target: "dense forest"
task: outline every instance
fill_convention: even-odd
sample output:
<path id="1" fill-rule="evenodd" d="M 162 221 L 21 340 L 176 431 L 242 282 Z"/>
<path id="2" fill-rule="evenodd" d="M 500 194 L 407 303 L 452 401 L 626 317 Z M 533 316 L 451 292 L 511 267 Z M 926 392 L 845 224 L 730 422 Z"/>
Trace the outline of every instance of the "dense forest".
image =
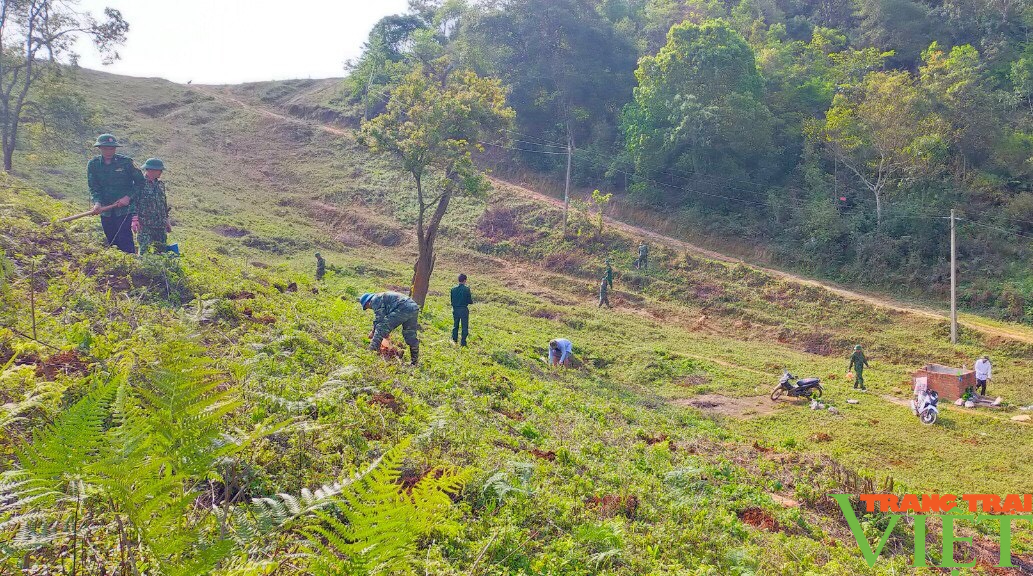
<path id="1" fill-rule="evenodd" d="M 1033 3 L 1023 0 L 508 0 L 479 2 L 413 0 L 407 13 L 386 17 L 374 27 L 361 58 L 351 62 L 345 93 L 352 110 L 367 118 L 378 115 L 407 70 L 434 61 L 503 81 L 517 124 L 505 142 L 484 142 L 485 147 L 526 169 L 563 178 L 568 142 L 574 146 L 573 177 L 576 185 L 626 193 L 626 200 L 673 214 L 687 227 L 766 248 L 776 263 L 814 274 L 859 284 L 942 294 L 948 284 L 949 211 L 957 209 L 961 305 L 1016 320 L 1033 321 L 1033 277 L 1026 266 L 1033 229 L 1033 51 Z"/>

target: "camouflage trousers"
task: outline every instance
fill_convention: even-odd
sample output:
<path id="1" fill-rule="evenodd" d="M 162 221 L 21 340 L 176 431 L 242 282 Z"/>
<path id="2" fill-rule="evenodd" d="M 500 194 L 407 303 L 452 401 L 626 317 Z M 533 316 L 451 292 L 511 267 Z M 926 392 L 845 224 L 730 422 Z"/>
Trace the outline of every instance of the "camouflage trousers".
<path id="1" fill-rule="evenodd" d="M 401 326 L 403 338 L 410 349 L 411 361 L 414 366 L 418 361 L 420 341 L 418 335 L 419 326 L 418 319 L 420 310 L 417 306 L 413 308 L 403 308 L 394 311 L 381 321 L 374 323 L 373 337 L 371 341 L 369 349 L 373 351 L 380 350 L 381 341 L 396 328 Z"/>
<path id="2" fill-rule="evenodd" d="M 165 252 L 167 248 L 167 234 L 165 228 L 157 228 L 153 229 L 145 228 L 138 233 L 137 238 L 139 246 L 139 254 L 145 254 L 151 252 L 160 254 Z"/>

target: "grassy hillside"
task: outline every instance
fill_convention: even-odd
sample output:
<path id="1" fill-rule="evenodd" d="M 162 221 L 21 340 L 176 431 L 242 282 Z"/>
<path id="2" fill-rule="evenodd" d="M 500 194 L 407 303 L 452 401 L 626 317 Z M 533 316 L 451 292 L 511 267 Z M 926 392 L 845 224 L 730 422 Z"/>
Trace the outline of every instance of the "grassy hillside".
<path id="1" fill-rule="evenodd" d="M 100 250 L 99 224 L 91 220 L 47 228 L 42 224 L 88 205 L 84 171 L 87 150 L 25 151 L 18 159 L 18 177 L 0 185 L 0 249 L 4 250 L 0 470 L 32 469 L 58 497 L 2 505 L 5 565 L 70 571 L 72 562 L 118 567 L 128 546 L 143 565 L 170 567 L 205 561 L 221 574 L 293 574 L 310 572 L 319 550 L 311 527 L 334 525 L 313 513 L 277 523 L 261 539 L 229 520 L 235 510 L 263 516 L 251 499 L 301 493 L 343 479 L 410 441 L 389 480 L 409 488 L 464 469 L 448 513 L 438 513 L 403 556 L 418 574 L 901 574 L 909 563 L 906 527 L 891 542 L 893 557 L 867 568 L 827 493 L 860 491 L 866 477 L 879 486 L 892 477 L 895 492 L 1033 493 L 1033 455 L 1028 426 L 1010 420 L 1016 405 L 1033 403 L 1033 349 L 1027 344 L 967 330 L 959 347 L 945 345 L 946 323 L 842 298 L 819 288 L 794 284 L 741 265 L 715 262 L 654 245 L 655 269 L 640 274 L 629 266 L 637 239 L 613 232 L 567 240 L 557 235 L 559 213 L 504 187 L 454 204 L 445 228 L 430 301 L 422 317 L 423 362 L 417 369 L 378 358 L 363 349 L 371 318 L 353 302 L 359 293 L 408 285 L 412 260 L 410 188 L 387 159 L 372 157 L 349 137 L 251 109 L 291 102 L 288 90 L 329 89 L 304 83 L 201 89 L 82 71 L 80 82 L 109 129 L 127 140 L 133 158 L 163 157 L 182 260 L 136 259 Z M 996 361 L 993 388 L 1014 407 L 993 412 L 946 409 L 937 426 L 923 427 L 898 400 L 909 395 L 908 372 L 928 360 L 958 365 L 989 349 Z M 826 401 L 841 413 L 811 412 L 805 405 L 765 400 L 782 367 L 827 381 Z M 457 272 L 469 273 L 476 301 L 470 349 L 456 349 L 448 340 L 451 320 L 445 296 Z M 135 477 L 114 462 L 167 462 L 152 472 L 168 481 L 149 496 L 148 515 L 130 515 L 113 479 Z M 847 351 L 856 341 L 865 345 L 872 360 L 869 395 L 853 394 L 843 379 Z M 594 291 L 604 255 L 612 256 L 618 272 L 614 311 L 595 308 Z M 582 365 L 575 370 L 551 370 L 542 359 L 547 341 L 569 336 Z M 78 414 L 89 445 L 56 441 L 75 423 Z M 312 278 L 315 250 L 326 256 L 332 270 L 321 283 Z M 168 373 L 196 363 L 204 373 L 182 383 Z M 1033 553 L 1029 532 L 1017 535 L 1016 553 Z M 125 440 L 137 420 L 146 443 Z"/>

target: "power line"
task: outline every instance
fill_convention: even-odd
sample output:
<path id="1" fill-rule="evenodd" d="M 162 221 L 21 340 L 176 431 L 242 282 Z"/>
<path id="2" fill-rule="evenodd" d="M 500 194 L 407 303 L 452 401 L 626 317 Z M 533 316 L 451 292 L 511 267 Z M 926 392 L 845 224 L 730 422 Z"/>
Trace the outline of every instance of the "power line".
<path id="1" fill-rule="evenodd" d="M 729 187 L 730 189 L 752 194 L 758 198 L 772 190 L 779 190 L 806 195 L 811 194 L 807 191 L 791 185 L 769 185 L 764 189 L 765 185 L 746 180 L 711 174 L 705 174 L 677 172 L 668 169 L 658 171 L 671 177 L 688 179 L 695 176 L 700 178 L 744 184 L 762 189 L 752 190 L 736 187 Z M 530 135 L 515 130 L 503 129 L 505 132 L 531 140 L 515 140 L 528 144 L 565 149 L 566 145 L 550 140 L 544 137 Z M 590 161 L 614 171 L 630 174 L 618 169 L 610 168 L 611 163 L 617 158 L 587 149 L 575 149 L 574 154 L 581 153 L 595 156 L 603 161 Z M 918 209 L 915 214 L 896 214 L 897 217 L 912 218 L 940 219 L 945 218 L 940 211 Z M 1001 219 L 1033 225 L 1033 222 L 1012 218 L 1000 217 Z M 796 205 L 803 206 L 808 202 L 796 200 Z M 793 199 L 783 198 L 793 203 Z M 533 153 L 538 151 L 528 151 Z M 838 176 L 835 181 L 838 182 Z"/>
<path id="2" fill-rule="evenodd" d="M 506 146 L 499 144 L 488 142 L 479 141 L 478 143 L 484 145 L 506 150 L 549 155 L 561 155 L 566 156 L 568 152 L 558 152 L 526 149 Z"/>
<path id="3" fill-rule="evenodd" d="M 609 168 L 609 170 L 661 186 L 686 191 L 703 195 L 758 205 L 763 205 L 768 202 L 765 200 L 755 201 L 717 194 L 709 193 L 651 179 L 617 168 Z M 555 152 L 543 150 L 539 150 L 517 149 L 494 143 L 484 143 L 498 148 L 514 150 L 518 150 L 523 152 L 552 155 L 566 155 L 568 152 Z M 755 190 L 749 190 L 733 187 L 729 187 L 730 189 L 748 193 L 756 197 L 762 192 Z M 605 159 L 613 160 L 613 157 L 607 157 L 599 153 L 592 153 L 586 150 L 579 149 L 575 149 L 574 154 L 581 152 L 587 152 Z M 787 198 L 786 200 L 793 202 L 800 206 L 805 204 L 801 201 Z M 510 130 L 504 130 L 511 133 L 520 134 Z M 675 177 L 680 177 L 675 174 L 668 174 Z"/>
<path id="4" fill-rule="evenodd" d="M 659 186 L 715 198 L 757 206 L 773 208 L 771 199 L 760 198 L 753 200 L 707 192 L 694 188 L 686 187 L 645 177 L 635 173 L 616 168 L 609 168 L 613 172 L 623 174 L 633 178 Z M 538 154 L 551 155 L 566 155 L 566 152 L 556 152 L 544 150 L 533 150 L 506 146 L 498 143 L 480 142 L 482 144 L 502 149 Z M 788 197 L 782 197 L 781 201 L 800 207 L 805 207 L 810 201 Z M 926 215 L 898 214 L 897 217 L 917 219 L 942 219 L 942 216 Z M 732 187 L 730 189 L 759 195 L 761 192 Z M 535 138 L 510 130 L 503 130 L 528 138 Z M 787 190 L 794 190 L 805 194 L 805 190 L 781 188 Z M 574 150 L 575 154 L 584 150 Z M 594 153 L 598 156 L 605 157 L 601 154 Z"/>
<path id="5" fill-rule="evenodd" d="M 983 224 L 966 218 L 958 218 L 958 220 L 963 221 L 975 226 L 998 231 L 1003 233 L 1012 235 L 1033 240 L 1033 235 L 1029 235 L 1009 230 L 1005 228 L 987 224 Z"/>
<path id="6" fill-rule="evenodd" d="M 652 179 L 622 169 L 610 167 L 611 172 L 618 173 L 660 186 L 704 196 L 757 206 L 772 208 L 771 200 L 762 200 L 758 201 L 707 192 Z M 932 211 L 917 210 L 916 213 L 894 213 L 895 217 L 899 218 L 925 220 L 946 220 L 950 218 Z M 514 151 L 547 155 L 566 155 L 568 152 L 558 152 L 546 150 L 535 150 L 505 146 L 497 143 L 481 142 L 481 144 Z M 969 219 L 957 218 L 957 220 L 967 222 L 974 225 L 1033 240 L 1033 236 L 1016 232 L 999 227 L 980 223 Z M 801 207 L 805 206 L 808 202 L 800 199 L 785 197 L 780 200 Z M 585 152 L 601 158 L 613 160 L 613 157 L 608 157 L 600 153 L 581 149 L 577 149 L 573 153 Z M 560 147 L 559 144 L 545 144 L 528 140 L 514 140 L 531 145 Z M 807 192 L 796 187 L 774 186 L 775 189 L 805 193 Z M 537 138 L 513 130 L 503 129 L 505 131 L 526 138 Z M 733 187 L 729 187 L 733 190 L 758 194 L 762 191 L 754 191 Z M 1004 218 L 1008 220 L 1033 224 L 1022 220 Z M 704 175 L 700 177 L 707 178 L 711 176 Z M 667 173 L 673 177 L 677 174 Z M 544 139 L 539 139 L 545 142 L 551 142 Z"/>
<path id="7" fill-rule="evenodd" d="M 757 190 L 748 190 L 741 188 L 732 188 L 739 191 L 746 192 L 759 196 L 772 189 L 779 189 L 798 192 L 806 194 L 806 191 L 794 187 L 782 185 L 771 185 L 764 189 L 765 185 L 747 180 L 711 174 L 705 174 L 676 172 L 668 170 L 660 170 L 659 172 L 675 178 L 690 178 L 694 176 L 757 187 Z M 575 153 L 579 152 L 595 156 L 611 163 L 616 158 L 587 149 L 576 149 Z M 543 138 L 539 138 L 543 143 L 535 142 L 539 145 L 563 148 L 566 146 Z M 537 138 L 512 130 L 504 129 L 504 131 L 526 138 Z M 602 165 L 607 166 L 608 164 L 601 162 L 597 162 Z"/>
<path id="8" fill-rule="evenodd" d="M 700 191 L 682 187 L 642 177 L 635 174 L 618 169 L 614 169 L 615 172 L 621 173 L 658 185 L 701 195 L 750 204 L 762 206 L 766 206 L 766 203 L 728 196 Z M 532 150 L 520 149 L 521 151 L 533 153 L 553 155 L 566 155 L 565 152 L 538 151 Z M 492 143 L 480 142 L 483 144 L 503 149 L 516 150 L 514 148 Z"/>
<path id="9" fill-rule="evenodd" d="M 786 185 L 771 185 L 766 190 L 760 189 L 754 190 L 730 186 L 729 189 L 753 195 L 758 201 L 705 192 L 659 181 L 617 168 L 611 166 L 616 157 L 586 149 L 577 148 L 573 150 L 574 154 L 581 153 L 591 155 L 602 160 L 591 161 L 613 172 L 665 187 L 711 197 L 760 206 L 765 205 L 771 207 L 770 200 L 759 198 L 772 190 L 809 194 L 806 190 Z M 560 156 L 567 156 L 567 145 L 541 136 L 529 135 L 512 129 L 502 128 L 502 131 L 521 137 L 512 141 L 522 144 L 547 148 L 556 148 L 562 151 L 538 150 L 506 146 L 496 143 L 480 142 L 481 144 L 512 151 L 536 154 Z M 750 181 L 709 174 L 704 175 L 680 173 L 662 169 L 660 173 L 676 178 L 688 179 L 694 176 L 702 178 L 728 182 L 743 183 L 760 188 L 765 185 Z M 912 219 L 942 220 L 947 218 L 939 212 L 917 209 L 914 214 L 896 213 L 894 217 Z M 1025 238 L 1033 239 L 1032 236 L 989 225 L 983 224 L 967 219 L 957 218 L 976 225 Z M 801 207 L 808 205 L 808 201 L 786 196 L 779 200 Z M 1032 221 L 998 216 L 1003 220 L 1033 225 Z M 382 98 L 390 96 L 390 89 L 378 95 Z"/>

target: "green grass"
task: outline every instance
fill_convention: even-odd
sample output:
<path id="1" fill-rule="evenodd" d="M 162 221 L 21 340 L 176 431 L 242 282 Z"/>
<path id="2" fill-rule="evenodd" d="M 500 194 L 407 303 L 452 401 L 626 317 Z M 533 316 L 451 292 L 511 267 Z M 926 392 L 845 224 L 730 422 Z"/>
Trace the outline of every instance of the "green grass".
<path id="1" fill-rule="evenodd" d="M 609 232 L 601 239 L 559 237 L 559 213 L 502 191 L 457 202 L 446 220 L 430 300 L 422 318 L 423 356 L 419 368 L 384 361 L 363 350 L 371 318 L 353 302 L 360 292 L 409 285 L 414 249 L 407 237 L 413 219 L 408 184 L 385 158 L 373 158 L 351 139 L 268 117 L 182 86 L 83 71 L 79 80 L 105 119 L 104 128 L 129 139 L 131 156 L 164 158 L 182 266 L 99 251 L 99 225 L 91 219 L 49 230 L 39 224 L 86 206 L 84 149 L 44 154 L 31 148 L 17 158 L 22 181 L 7 179 L 0 188 L 0 247 L 19 272 L 8 280 L 17 310 L 11 330 L 0 329 L 0 351 L 44 360 L 60 349 L 81 351 L 102 375 L 182 339 L 198 339 L 242 404 L 227 421 L 228 432 L 304 417 L 310 422 L 258 440 L 239 457 L 249 471 L 250 497 L 314 488 L 367 463 L 404 438 L 417 437 L 405 465 L 416 471 L 449 464 L 475 472 L 452 511 L 460 530 L 425 541 L 413 561 L 421 574 L 900 574 L 909 560 L 901 555 L 867 568 L 836 515 L 821 507 L 821 495 L 843 488 L 821 464 L 827 457 L 880 480 L 891 475 L 901 492 L 1033 493 L 1033 456 L 1028 427 L 1008 420 L 1014 412 L 963 412 L 946 407 L 938 425 L 925 428 L 904 408 L 879 397 L 909 395 L 909 372 L 928 361 L 960 365 L 990 348 L 995 360 L 994 390 L 1015 405 L 1033 403 L 1031 347 L 966 331 L 959 347 L 947 345 L 945 323 L 845 300 L 823 290 L 782 281 L 741 265 L 720 264 L 654 246 L 655 269 L 641 274 L 630 269 L 636 239 Z M 820 375 L 839 416 L 784 402 L 770 414 L 730 419 L 683 406 L 683 401 L 703 392 L 739 397 L 769 394 L 783 366 L 801 376 Z M 95 385 L 89 376 L 58 376 L 53 384 L 26 368 L 10 367 L 2 374 L 2 405 L 45 387 L 54 395 L 0 439 L 1 470 L 37 428 Z M 475 301 L 470 348 L 452 346 L 446 293 L 460 270 L 470 275 Z M 847 352 L 854 342 L 864 343 L 872 361 L 869 395 L 854 395 L 843 380 Z M 487 205 L 516 213 L 519 232 L 504 240 L 484 238 L 476 229 Z M 618 272 L 615 311 L 596 309 L 593 292 L 603 255 L 612 255 Z M 583 368 L 552 370 L 542 359 L 550 337 L 570 337 Z M 43 344 L 32 342 L 26 273 L 34 256 L 46 286 L 37 286 L 37 331 Z M 273 105 L 289 102 L 289 83 L 272 90 L 262 84 L 236 88 L 236 96 Z M 776 533 L 755 529 L 738 518 L 748 508 L 764 508 L 785 530 Z M 277 573 L 297 573 L 287 556 L 301 544 L 285 534 Z M 334 269 L 322 283 L 312 280 L 317 249 Z M 798 499 L 802 508 L 783 508 L 771 495 Z M 622 500 L 614 509 L 594 503 L 605 496 Z M 1017 550 L 1033 551 L 1028 534 L 1022 534 Z M 404 240 L 381 246 L 386 229 Z M 399 405 L 390 407 L 375 395 L 391 394 Z M 293 281 L 298 292 L 279 291 Z M 226 226 L 243 233 L 225 237 Z"/>

